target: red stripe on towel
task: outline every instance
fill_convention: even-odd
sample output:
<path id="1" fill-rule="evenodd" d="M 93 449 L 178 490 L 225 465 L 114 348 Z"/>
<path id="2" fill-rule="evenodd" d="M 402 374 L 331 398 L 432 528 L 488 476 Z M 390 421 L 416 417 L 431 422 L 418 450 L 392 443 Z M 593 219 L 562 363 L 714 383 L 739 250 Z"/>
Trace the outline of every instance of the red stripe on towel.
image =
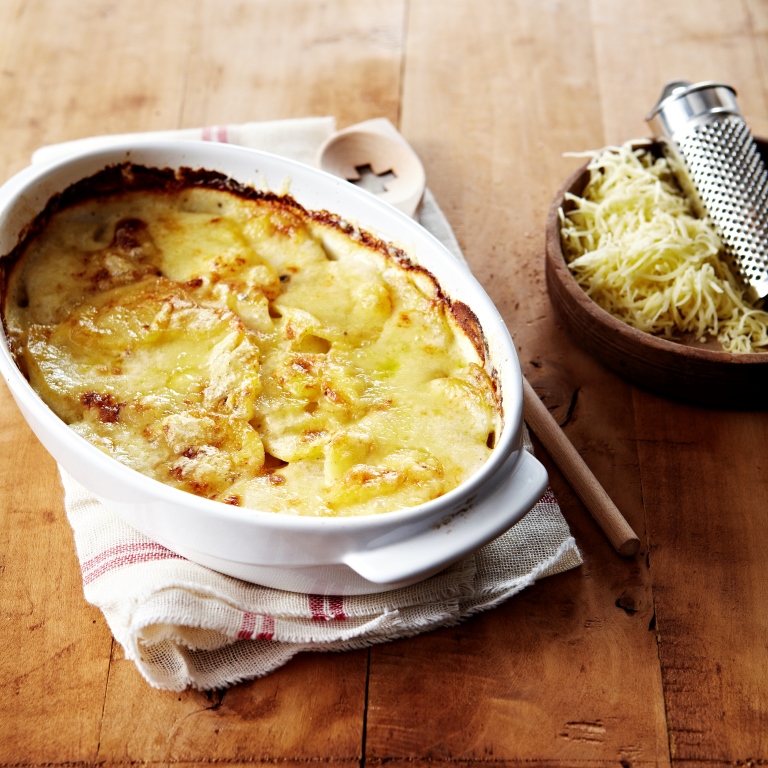
<path id="1" fill-rule="evenodd" d="M 346 620 L 347 616 L 344 611 L 343 597 L 337 596 L 333 596 L 328 598 L 328 604 L 333 618 L 339 620 Z"/>
<path id="2" fill-rule="evenodd" d="M 228 128 L 226 125 L 220 125 L 218 126 L 207 126 L 202 128 L 201 138 L 204 141 L 223 143 L 229 143 Z"/>
<path id="3" fill-rule="evenodd" d="M 325 613 L 324 606 L 324 597 L 320 595 L 308 595 L 308 602 L 312 620 L 316 621 L 325 620 L 329 618 Z"/>
<path id="4" fill-rule="evenodd" d="M 156 542 L 148 541 L 147 542 L 131 543 L 115 545 L 106 549 L 89 559 L 83 562 L 81 570 L 86 571 L 92 568 L 107 559 L 115 556 L 129 553 L 150 552 L 168 552 L 169 550 Z"/>
<path id="5" fill-rule="evenodd" d="M 262 627 L 260 632 L 256 636 L 256 640 L 265 640 L 269 641 L 273 640 L 275 628 L 275 621 L 273 617 L 265 615 L 261 617 L 262 619 Z"/>
<path id="6" fill-rule="evenodd" d="M 255 629 L 257 614 L 250 612 L 244 612 L 242 619 L 241 626 L 237 634 L 238 639 L 246 639 L 251 638 Z"/>
<path id="7" fill-rule="evenodd" d="M 339 596 L 331 596 L 327 597 L 319 595 L 308 595 L 308 601 L 312 620 L 319 621 L 323 620 L 327 621 L 334 620 L 346 620 L 347 616 L 344 610 L 343 598 Z"/>
<path id="8" fill-rule="evenodd" d="M 244 612 L 240 628 L 237 635 L 238 639 L 249 639 L 266 640 L 270 641 L 274 638 L 275 622 L 272 616 L 257 614 L 250 612 Z M 257 620 L 260 620 L 260 631 L 256 633 Z"/>
<path id="9" fill-rule="evenodd" d="M 557 499 L 551 487 L 547 486 L 542 496 L 538 502 L 541 503 L 558 504 Z"/>
<path id="10" fill-rule="evenodd" d="M 132 564 L 175 559 L 182 560 L 186 559 L 164 548 L 160 547 L 157 551 L 137 551 L 115 556 L 111 559 L 107 560 L 96 567 L 88 571 L 83 570 L 83 584 L 88 585 L 106 573 L 120 568 Z"/>

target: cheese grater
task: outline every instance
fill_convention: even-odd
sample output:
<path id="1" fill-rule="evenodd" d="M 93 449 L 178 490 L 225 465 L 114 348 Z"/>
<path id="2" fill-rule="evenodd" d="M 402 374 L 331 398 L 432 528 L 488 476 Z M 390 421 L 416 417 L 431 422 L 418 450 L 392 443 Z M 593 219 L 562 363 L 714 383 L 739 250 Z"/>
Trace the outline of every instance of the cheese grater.
<path id="1" fill-rule="evenodd" d="M 686 81 L 672 81 L 665 86 L 659 100 L 646 119 L 660 143 L 678 181 L 700 216 L 709 218 L 720 236 L 731 266 L 743 285 L 748 299 L 754 303 L 768 295 L 768 173 L 755 141 L 738 108 L 735 89 L 727 85 L 710 81 L 693 84 Z"/>

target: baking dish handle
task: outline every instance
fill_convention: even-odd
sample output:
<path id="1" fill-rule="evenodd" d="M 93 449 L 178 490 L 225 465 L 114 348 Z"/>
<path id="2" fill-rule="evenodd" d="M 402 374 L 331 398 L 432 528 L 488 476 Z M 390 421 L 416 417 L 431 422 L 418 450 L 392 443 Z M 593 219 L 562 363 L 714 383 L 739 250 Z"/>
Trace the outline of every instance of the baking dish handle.
<path id="1" fill-rule="evenodd" d="M 511 468 L 502 467 L 500 471 L 508 473 L 488 495 L 464 512 L 459 513 L 441 525 L 436 525 L 409 539 L 369 550 L 352 552 L 342 559 L 345 564 L 365 579 L 376 584 L 396 585 L 401 582 L 405 585 L 438 573 L 449 565 L 488 543 L 509 529 L 529 511 L 541 497 L 547 485 L 548 479 L 546 470 L 527 450 L 521 450 Z"/>

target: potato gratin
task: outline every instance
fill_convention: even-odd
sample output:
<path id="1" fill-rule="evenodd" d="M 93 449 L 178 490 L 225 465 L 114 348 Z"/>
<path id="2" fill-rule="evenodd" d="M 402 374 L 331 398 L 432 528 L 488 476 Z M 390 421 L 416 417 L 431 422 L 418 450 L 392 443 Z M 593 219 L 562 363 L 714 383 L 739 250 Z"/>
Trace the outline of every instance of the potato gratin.
<path id="1" fill-rule="evenodd" d="M 373 514 L 412 506 L 439 497 L 473 474 L 488 459 L 501 423 L 496 386 L 485 370 L 481 332 L 471 310 L 446 298 L 428 272 L 411 264 L 403 253 L 327 213 L 306 211 L 290 198 L 253 191 L 212 173 L 160 171 L 125 165 L 105 171 L 54 200 L 11 257 L 3 317 L 16 362 L 47 405 L 76 432 L 124 464 L 177 488 L 230 504 L 279 513 L 332 516 Z"/>

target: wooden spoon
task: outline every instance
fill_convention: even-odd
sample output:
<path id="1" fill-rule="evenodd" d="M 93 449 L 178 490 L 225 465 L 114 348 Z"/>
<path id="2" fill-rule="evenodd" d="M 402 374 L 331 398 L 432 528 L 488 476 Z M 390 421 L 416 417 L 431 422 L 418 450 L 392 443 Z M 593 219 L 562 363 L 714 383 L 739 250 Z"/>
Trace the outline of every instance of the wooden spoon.
<path id="1" fill-rule="evenodd" d="M 377 118 L 350 126 L 332 135 L 319 149 L 317 164 L 321 169 L 368 188 L 382 199 L 410 216 L 415 216 L 424 193 L 426 180 L 424 169 L 419 157 L 387 118 Z M 376 187 L 368 186 L 372 180 Z M 366 174 L 374 179 L 364 179 Z"/>
<path id="2" fill-rule="evenodd" d="M 528 381 L 523 377 L 524 393 L 524 417 L 529 426 L 539 439 L 550 456 L 619 554 L 626 557 L 633 557 L 640 549 L 640 540 L 592 473 Z"/>

